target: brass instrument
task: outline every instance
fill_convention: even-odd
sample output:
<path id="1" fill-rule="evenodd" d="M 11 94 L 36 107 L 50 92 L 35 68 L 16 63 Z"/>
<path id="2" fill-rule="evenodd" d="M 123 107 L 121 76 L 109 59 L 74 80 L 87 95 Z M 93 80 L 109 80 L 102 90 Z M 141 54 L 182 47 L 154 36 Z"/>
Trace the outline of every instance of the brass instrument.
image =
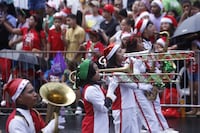
<path id="1" fill-rule="evenodd" d="M 163 55 L 163 53 L 152 53 L 148 50 L 143 51 L 129 53 L 125 53 L 124 56 L 127 57 L 140 56 L 144 55 L 145 56 L 156 56 Z M 158 34 L 157 32 L 154 34 L 165 35 L 166 37 L 166 43 L 164 48 L 163 51 L 165 54 L 168 50 L 169 40 L 170 38 L 169 33 L 166 31 L 162 31 L 164 32 L 159 32 Z"/>
<path id="2" fill-rule="evenodd" d="M 132 64 L 128 64 L 123 67 L 115 68 L 99 69 L 99 72 L 105 72 L 109 73 L 114 72 L 122 72 L 129 73 L 133 73 L 133 65 Z"/>
<path id="3" fill-rule="evenodd" d="M 166 35 L 166 42 L 165 46 L 163 50 L 163 52 L 167 52 L 168 50 L 169 42 L 170 36 L 168 32 L 166 31 L 162 31 L 164 32 L 160 32 L 159 35 Z"/>
<path id="4" fill-rule="evenodd" d="M 41 92 L 39 92 L 42 98 L 48 103 L 47 108 L 46 123 L 47 123 L 51 120 L 54 115 L 56 123 L 55 126 L 54 133 L 58 133 L 58 116 L 60 109 L 60 107 L 65 106 L 72 104 L 75 100 L 76 96 L 74 92 L 70 87 L 63 83 L 55 82 L 50 82 L 41 86 L 40 91 Z"/>
<path id="5" fill-rule="evenodd" d="M 123 67 L 117 68 L 111 68 L 103 69 L 99 69 L 99 72 L 106 73 L 118 72 L 133 73 L 133 65 L 132 64 L 128 64 Z M 76 79 L 76 71 L 74 71 L 69 74 L 69 78 L 70 82 L 75 83 Z M 106 76 L 108 74 L 99 74 L 102 76 Z"/>
<path id="6" fill-rule="evenodd" d="M 152 90 L 150 91 L 144 91 L 144 93 L 146 97 L 149 101 L 155 101 L 157 97 L 157 95 L 159 92 L 159 90 L 157 86 L 153 86 Z"/>

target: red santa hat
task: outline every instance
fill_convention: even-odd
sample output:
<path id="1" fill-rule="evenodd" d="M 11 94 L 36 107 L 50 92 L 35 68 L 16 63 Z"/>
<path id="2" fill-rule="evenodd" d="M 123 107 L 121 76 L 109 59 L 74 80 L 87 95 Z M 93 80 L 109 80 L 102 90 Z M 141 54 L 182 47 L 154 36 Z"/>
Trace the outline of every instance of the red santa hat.
<path id="1" fill-rule="evenodd" d="M 163 37 L 159 38 L 156 42 L 156 43 L 162 45 L 160 46 L 165 47 L 166 42 L 167 38 L 166 37 Z"/>
<path id="2" fill-rule="evenodd" d="M 141 33 L 142 34 L 147 26 L 147 25 L 149 21 L 148 19 L 140 19 L 140 20 L 136 22 L 134 32 L 136 34 Z"/>
<path id="3" fill-rule="evenodd" d="M 150 15 L 151 14 L 147 11 L 144 11 L 140 13 L 139 18 L 139 19 L 143 19 L 145 17 L 149 17 Z"/>
<path id="4" fill-rule="evenodd" d="M 178 24 L 176 20 L 173 16 L 167 15 L 165 16 L 161 19 L 161 23 L 165 23 L 163 22 L 168 23 L 172 24 L 174 27 L 177 27 Z"/>
<path id="5" fill-rule="evenodd" d="M 56 12 L 53 16 L 54 19 L 62 19 L 63 15 L 61 12 Z"/>
<path id="6" fill-rule="evenodd" d="M 118 44 L 112 43 L 108 45 L 104 50 L 104 56 L 105 56 L 107 60 L 111 59 L 111 58 L 116 52 L 119 47 L 120 49 L 120 45 Z"/>
<path id="7" fill-rule="evenodd" d="M 26 87 L 29 82 L 30 84 L 30 81 L 26 79 L 17 78 L 12 80 L 7 84 L 6 85 L 4 89 L 4 93 L 3 96 L 4 94 L 3 98 L 5 99 L 5 92 L 7 92 L 13 101 L 14 103 L 18 97 L 19 97 L 22 92 Z M 5 101 L 2 101 L 1 104 L 3 107 L 5 103 Z"/>
<path id="8" fill-rule="evenodd" d="M 61 12 L 63 16 L 67 16 L 67 15 L 71 14 L 71 8 L 66 7 L 59 12 Z"/>

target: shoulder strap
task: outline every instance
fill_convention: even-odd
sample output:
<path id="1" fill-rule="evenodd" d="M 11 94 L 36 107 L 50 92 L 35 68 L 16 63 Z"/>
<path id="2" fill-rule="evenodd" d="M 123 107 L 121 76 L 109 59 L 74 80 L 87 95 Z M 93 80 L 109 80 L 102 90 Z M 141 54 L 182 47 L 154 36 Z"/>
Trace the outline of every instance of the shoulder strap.
<path id="1" fill-rule="evenodd" d="M 29 127 L 29 124 L 24 115 L 20 114 L 22 113 L 17 110 L 16 111 L 16 115 L 14 116 L 19 116 L 23 118 L 26 122 Z"/>

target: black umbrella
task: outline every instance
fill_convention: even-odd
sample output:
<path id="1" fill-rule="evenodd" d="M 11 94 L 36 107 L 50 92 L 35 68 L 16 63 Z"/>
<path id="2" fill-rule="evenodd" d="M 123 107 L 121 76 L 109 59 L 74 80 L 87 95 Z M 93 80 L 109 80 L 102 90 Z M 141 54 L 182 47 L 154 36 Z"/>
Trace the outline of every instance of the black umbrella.
<path id="1" fill-rule="evenodd" d="M 190 17 L 185 20 L 179 25 L 175 31 L 173 37 L 171 38 L 176 38 L 181 37 L 188 34 L 195 33 L 200 31 L 200 13 L 198 13 Z"/>
<path id="2" fill-rule="evenodd" d="M 24 62 L 36 65 L 38 65 L 38 59 L 34 53 L 29 53 L 22 51 L 11 50 L 7 49 L 2 49 L 4 50 L 0 50 L 0 57 L 3 58 L 11 59 L 12 60 Z"/>

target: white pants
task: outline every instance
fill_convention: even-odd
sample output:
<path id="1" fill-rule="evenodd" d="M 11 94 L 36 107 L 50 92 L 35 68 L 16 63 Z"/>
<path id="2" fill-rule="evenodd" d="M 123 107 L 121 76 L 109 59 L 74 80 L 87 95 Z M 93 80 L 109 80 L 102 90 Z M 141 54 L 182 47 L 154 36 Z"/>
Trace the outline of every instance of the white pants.
<path id="1" fill-rule="evenodd" d="M 156 100 L 154 102 L 148 101 L 152 103 L 152 105 L 156 112 L 157 117 L 159 121 L 161 129 L 164 130 L 168 129 L 169 127 L 168 123 L 167 122 L 167 121 L 162 113 L 160 102 L 160 98 L 158 94 L 156 98 Z"/>
<path id="2" fill-rule="evenodd" d="M 138 125 L 137 116 L 137 112 L 136 108 L 129 108 L 127 109 L 118 110 L 114 110 L 113 109 L 112 114 L 114 120 L 113 121 L 114 125 L 115 133 L 140 133 L 140 131 Z"/>
<path id="3" fill-rule="evenodd" d="M 138 106 L 138 113 L 139 127 L 141 130 L 142 126 L 143 125 L 144 125 L 146 129 L 147 129 L 149 133 L 159 133 L 161 130 L 159 125 L 160 125 L 155 112 L 156 112 L 153 108 L 151 103 L 146 97 L 143 90 L 137 89 L 138 90 L 134 90 L 134 94 L 136 101 L 136 102 Z"/>

